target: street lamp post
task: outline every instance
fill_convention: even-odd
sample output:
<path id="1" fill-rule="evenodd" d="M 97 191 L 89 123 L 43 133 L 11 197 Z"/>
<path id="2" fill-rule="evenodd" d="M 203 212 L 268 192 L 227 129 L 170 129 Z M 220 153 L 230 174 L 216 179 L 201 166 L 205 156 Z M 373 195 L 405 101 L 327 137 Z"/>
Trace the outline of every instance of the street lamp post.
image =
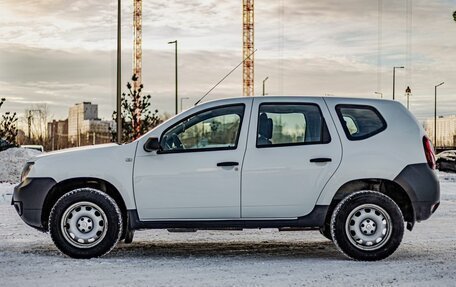
<path id="1" fill-rule="evenodd" d="M 178 56 L 177 52 L 178 46 L 178 41 L 176 40 L 174 41 L 168 42 L 168 44 L 175 44 L 175 114 L 178 114 Z"/>
<path id="2" fill-rule="evenodd" d="M 393 67 L 393 100 L 395 100 L 395 70 L 398 69 L 404 69 L 404 66 L 396 67 L 397 66 Z"/>
<path id="3" fill-rule="evenodd" d="M 381 99 L 383 99 L 383 93 L 379 92 L 374 92 L 374 94 L 380 95 Z"/>
<path id="4" fill-rule="evenodd" d="M 180 102 L 180 109 L 181 113 L 183 109 L 183 100 L 187 100 L 190 98 L 188 97 L 181 97 Z"/>
<path id="5" fill-rule="evenodd" d="M 263 81 L 262 90 L 262 96 L 265 96 L 266 95 L 265 88 L 265 83 L 269 78 L 270 77 L 266 77 Z"/>
<path id="6" fill-rule="evenodd" d="M 434 143 L 435 149 L 437 146 L 437 87 L 438 87 L 444 84 L 444 82 L 441 82 L 441 83 L 435 86 L 435 99 L 434 116 Z"/>

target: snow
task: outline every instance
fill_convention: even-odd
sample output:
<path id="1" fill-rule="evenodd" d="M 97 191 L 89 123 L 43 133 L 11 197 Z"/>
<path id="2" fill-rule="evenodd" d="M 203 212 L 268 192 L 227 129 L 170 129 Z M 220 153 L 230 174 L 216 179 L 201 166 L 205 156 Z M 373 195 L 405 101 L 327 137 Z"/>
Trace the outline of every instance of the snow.
<path id="1" fill-rule="evenodd" d="M 6 183 L 0 183 L 0 204 L 4 202 L 11 202 L 11 198 L 13 190 L 15 185 L 14 184 Z"/>
<path id="2" fill-rule="evenodd" d="M 163 230 L 138 231 L 132 244 L 120 244 L 109 254 L 103 258 L 87 260 L 74 260 L 60 254 L 47 234 L 41 233 L 25 225 L 7 201 L 0 205 L 0 286 L 49 286 L 202 286 L 382 286 L 454 286 L 456 278 L 456 229 L 454 223 L 456 216 L 456 174 L 438 173 L 441 184 L 441 206 L 429 220 L 417 224 L 412 232 L 406 232 L 401 247 L 390 257 L 380 262 L 357 262 L 346 259 L 331 242 L 316 232 L 280 232 L 271 229 L 236 231 L 199 231 L 195 233 L 169 233 Z M 0 194 L 11 193 L 14 185 L 0 183 Z"/>
<path id="3" fill-rule="evenodd" d="M 28 160 L 42 152 L 30 149 L 20 148 L 11 148 L 4 151 L 0 152 L 0 183 L 5 182 L 14 183 L 19 181 L 23 166 Z"/>

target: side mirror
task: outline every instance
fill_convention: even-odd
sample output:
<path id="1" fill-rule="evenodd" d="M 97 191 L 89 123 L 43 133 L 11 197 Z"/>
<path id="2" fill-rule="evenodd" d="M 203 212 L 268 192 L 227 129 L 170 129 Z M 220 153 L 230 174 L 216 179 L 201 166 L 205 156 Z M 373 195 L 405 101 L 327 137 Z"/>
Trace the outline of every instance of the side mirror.
<path id="1" fill-rule="evenodd" d="M 154 151 L 159 150 L 161 149 L 159 141 L 159 139 L 155 137 L 150 137 L 146 142 L 143 147 L 146 152 L 150 152 Z"/>

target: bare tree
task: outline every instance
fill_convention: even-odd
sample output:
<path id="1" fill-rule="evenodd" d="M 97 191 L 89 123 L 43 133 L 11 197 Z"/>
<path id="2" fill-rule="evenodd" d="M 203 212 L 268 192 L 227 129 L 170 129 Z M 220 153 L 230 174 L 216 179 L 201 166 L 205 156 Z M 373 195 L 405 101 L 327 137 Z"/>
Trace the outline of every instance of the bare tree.
<path id="1" fill-rule="evenodd" d="M 47 124 L 49 120 L 52 116 L 50 112 L 47 104 L 36 104 L 31 106 L 25 110 L 25 122 L 27 129 L 28 142 L 32 144 L 37 144 L 46 145 L 47 141 L 48 141 L 47 136 Z"/>

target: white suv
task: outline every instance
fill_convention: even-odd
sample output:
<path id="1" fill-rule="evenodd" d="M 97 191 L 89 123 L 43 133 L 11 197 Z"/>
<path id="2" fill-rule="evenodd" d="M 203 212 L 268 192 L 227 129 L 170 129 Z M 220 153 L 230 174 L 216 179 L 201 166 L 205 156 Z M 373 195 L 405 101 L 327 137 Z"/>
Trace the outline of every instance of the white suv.
<path id="1" fill-rule="evenodd" d="M 134 230 L 151 228 L 172 230 L 181 229 L 283 228 L 318 229 L 346 255 L 357 260 L 379 260 L 391 255 L 402 241 L 405 223 L 410 231 L 416 222 L 429 218 L 439 205 L 439 184 L 434 172 L 435 158 L 431 143 L 414 117 L 398 102 L 383 100 L 310 97 L 245 97 L 213 101 L 196 106 L 163 123 L 134 142 L 123 145 L 110 144 L 49 153 L 35 158 L 25 165 L 20 185 L 16 187 L 12 202 L 22 219 L 32 227 L 49 232 L 56 245 L 63 253 L 76 258 L 90 258 L 106 254 L 121 240 L 132 242 Z"/>

